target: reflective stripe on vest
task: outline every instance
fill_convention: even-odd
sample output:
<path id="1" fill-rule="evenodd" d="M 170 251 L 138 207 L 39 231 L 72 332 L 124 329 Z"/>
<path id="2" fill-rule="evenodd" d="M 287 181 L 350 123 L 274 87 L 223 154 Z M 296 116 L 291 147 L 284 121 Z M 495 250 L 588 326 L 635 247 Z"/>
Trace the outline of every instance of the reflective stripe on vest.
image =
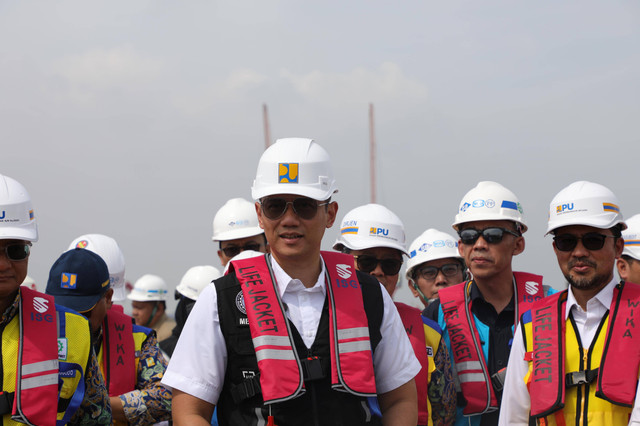
<path id="1" fill-rule="evenodd" d="M 293 342 L 278 290 L 271 272 L 268 255 L 230 262 L 230 271 L 234 269 L 241 286 L 252 338 L 260 372 L 260 381 L 265 404 L 292 399 L 304 392 L 302 367 Z M 360 288 L 355 275 L 355 269 L 352 256 L 336 253 L 322 252 L 328 277 L 327 290 L 329 309 L 332 380 L 332 388 L 341 388 L 356 395 L 371 396 L 376 394 L 368 326 Z M 348 311 L 349 316 L 343 314 Z"/>
<path id="2" fill-rule="evenodd" d="M 134 390 L 137 382 L 137 374 L 135 362 L 135 348 L 133 334 L 132 318 L 118 310 L 108 309 L 103 325 L 102 371 L 105 377 L 105 381 L 109 392 L 109 396 L 119 396 L 130 391 Z"/>
<path id="3" fill-rule="evenodd" d="M 420 371 L 415 378 L 418 400 L 418 425 L 427 425 L 429 420 L 428 403 L 429 357 L 427 353 L 426 343 L 425 328 L 422 319 L 420 310 L 402 303 L 396 302 L 396 306 L 404 327 L 407 332 L 410 341 L 415 354 L 419 361 L 422 367 Z"/>
<path id="4" fill-rule="evenodd" d="M 565 321 L 567 290 L 552 296 L 544 302 L 534 305 L 533 309 L 523 315 L 524 336 L 527 350 L 526 357 L 530 363 L 530 373 L 526 379 L 531 397 L 531 415 L 540 418 L 556 413 L 553 419 L 557 419 L 558 415 L 570 417 L 579 416 L 573 404 L 573 398 L 565 408 L 565 395 L 569 392 L 566 388 L 565 381 L 566 368 L 572 372 L 599 369 L 597 384 L 579 385 L 581 389 L 588 388 L 590 397 L 588 408 L 590 413 L 616 413 L 624 417 L 629 410 L 621 407 L 631 407 L 635 399 L 635 392 L 638 382 L 636 373 L 640 365 L 640 338 L 628 321 L 640 316 L 640 287 L 630 283 L 621 283 L 615 287 L 610 309 L 595 337 L 588 360 L 588 365 L 578 365 L 584 354 L 577 353 L 579 342 L 570 320 Z M 558 411 L 564 407 L 564 413 Z"/>
<path id="5" fill-rule="evenodd" d="M 47 426 L 55 426 L 57 417 L 58 383 L 58 372 L 57 315 L 53 296 L 42 294 L 21 285 L 19 313 L 20 317 L 20 334 L 14 404 L 12 408 L 12 419 L 26 423 Z"/>

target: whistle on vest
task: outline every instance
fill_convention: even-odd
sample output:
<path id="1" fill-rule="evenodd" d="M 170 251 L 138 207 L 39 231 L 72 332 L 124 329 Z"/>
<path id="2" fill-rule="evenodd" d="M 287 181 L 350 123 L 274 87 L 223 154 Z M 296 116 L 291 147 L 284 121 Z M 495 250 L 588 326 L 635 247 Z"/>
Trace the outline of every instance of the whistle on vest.
<path id="1" fill-rule="evenodd" d="M 269 417 L 268 415 L 268 419 L 267 426 L 278 426 L 275 424 L 274 417 L 270 415 Z"/>

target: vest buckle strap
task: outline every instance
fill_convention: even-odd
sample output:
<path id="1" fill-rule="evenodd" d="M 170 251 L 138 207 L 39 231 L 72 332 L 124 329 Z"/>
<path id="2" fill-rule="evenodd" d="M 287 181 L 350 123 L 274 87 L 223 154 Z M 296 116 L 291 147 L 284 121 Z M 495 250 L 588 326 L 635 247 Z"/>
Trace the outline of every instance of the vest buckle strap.
<path id="1" fill-rule="evenodd" d="M 495 373 L 491 376 L 491 380 L 493 387 L 496 392 L 500 392 L 503 391 L 506 374 L 506 367 L 502 368 L 502 369 Z"/>
<path id="2" fill-rule="evenodd" d="M 14 398 L 15 392 L 8 392 L 0 391 L 0 415 L 11 414 Z"/>
<path id="3" fill-rule="evenodd" d="M 565 383 L 567 388 L 573 387 L 585 384 L 589 384 L 593 382 L 597 378 L 599 369 L 593 369 L 591 370 L 586 370 L 568 373 L 566 374 L 565 379 Z"/>
<path id="4" fill-rule="evenodd" d="M 255 376 L 245 379 L 241 382 L 230 387 L 230 393 L 235 403 L 237 404 L 258 394 L 262 393 L 261 385 L 260 384 L 259 375 L 255 375 Z"/>

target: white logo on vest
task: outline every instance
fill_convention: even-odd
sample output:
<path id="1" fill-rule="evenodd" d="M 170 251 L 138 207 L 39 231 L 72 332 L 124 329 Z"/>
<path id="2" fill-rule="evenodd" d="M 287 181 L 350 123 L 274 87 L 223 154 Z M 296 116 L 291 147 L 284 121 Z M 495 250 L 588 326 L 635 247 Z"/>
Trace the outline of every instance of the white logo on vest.
<path id="1" fill-rule="evenodd" d="M 533 281 L 527 281 L 525 284 L 525 288 L 526 292 L 530 295 L 535 295 L 538 291 L 538 283 Z"/>
<path id="2" fill-rule="evenodd" d="M 33 306 L 35 310 L 39 313 L 43 313 L 47 311 L 48 309 L 48 300 L 40 297 L 34 297 L 33 302 Z"/>
<path id="3" fill-rule="evenodd" d="M 341 264 L 337 264 L 336 267 L 337 272 L 340 278 L 346 279 L 350 277 L 351 275 L 351 265 Z"/>
<path id="4" fill-rule="evenodd" d="M 235 301 L 236 301 L 236 305 L 239 311 L 246 315 L 246 311 L 243 294 L 241 290 L 237 295 Z"/>

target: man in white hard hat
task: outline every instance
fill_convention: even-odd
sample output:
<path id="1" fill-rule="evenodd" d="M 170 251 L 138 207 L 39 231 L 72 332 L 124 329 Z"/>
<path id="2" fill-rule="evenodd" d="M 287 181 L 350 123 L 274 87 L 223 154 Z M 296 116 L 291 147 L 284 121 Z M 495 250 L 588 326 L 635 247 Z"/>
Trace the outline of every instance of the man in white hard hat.
<path id="1" fill-rule="evenodd" d="M 355 208 L 348 212 L 341 223 L 340 233 L 333 247 L 336 250 L 353 255 L 356 267 L 359 271 L 371 274 L 382 284 L 392 298 L 399 280 L 399 274 L 403 261 L 403 256 L 407 256 L 405 232 L 403 224 L 398 216 L 387 208 L 378 204 L 369 204 Z M 437 424 L 452 424 L 455 418 L 456 394 L 452 379 L 451 365 L 447 348 L 441 338 L 441 330 L 436 322 L 422 318 L 420 310 L 397 301 L 395 304 L 413 348 L 414 352 L 422 367 L 415 379 L 418 398 L 418 425 Z"/>
<path id="2" fill-rule="evenodd" d="M 213 233 L 212 240 L 219 243 L 218 256 L 223 267 L 225 267 L 229 261 L 244 250 L 249 250 L 266 253 L 268 252 L 268 245 L 263 231 L 259 224 L 254 204 L 242 198 L 234 198 L 226 202 L 224 206 L 219 209 L 214 218 L 213 223 Z"/>
<path id="3" fill-rule="evenodd" d="M 85 317 L 64 307 L 54 304 L 54 298 L 21 285 L 27 275 L 28 263 L 32 243 L 38 240 L 36 218 L 29 194 L 20 183 L 9 177 L 0 175 L 0 310 L 2 316 L 0 321 L 3 386 L 0 396 L 0 414 L 3 424 L 22 424 L 53 425 L 57 423 L 74 425 L 85 424 L 111 424 L 112 418 L 107 390 L 92 348 L 89 324 Z M 74 285 L 76 277 L 70 274 L 67 282 L 59 285 Z"/>
<path id="4" fill-rule="evenodd" d="M 176 297 L 179 301 L 176 307 L 175 314 L 176 325 L 173 329 L 171 335 L 167 338 L 159 342 L 160 348 L 171 358 L 176 344 L 188 317 L 199 295 L 206 286 L 222 275 L 218 269 L 209 265 L 195 266 L 189 269 L 182 278 L 176 289 Z"/>
<path id="5" fill-rule="evenodd" d="M 135 282 L 132 292 L 126 297 L 131 300 L 132 310 L 132 315 L 136 324 L 146 327 L 151 328 L 156 331 L 158 341 L 162 341 L 170 336 L 173 329 L 177 323 L 166 315 L 166 301 L 168 293 L 168 287 L 165 281 L 161 277 L 151 274 L 145 274 Z"/>
<path id="6" fill-rule="evenodd" d="M 413 241 L 410 246 L 406 274 L 412 294 L 421 301 L 425 308 L 434 300 L 439 298 L 439 290 L 463 282 L 466 278 L 466 269 L 464 261 L 458 251 L 458 239 L 446 233 L 430 228 Z"/>
<path id="7" fill-rule="evenodd" d="M 525 242 L 522 235 L 527 229 L 521 204 L 513 192 L 496 182 L 481 181 L 462 198 L 453 226 L 459 235 L 458 250 L 473 277 L 463 283 L 439 290 L 439 298 L 426 308 L 425 315 L 439 323 L 443 330 L 445 340 L 450 348 L 459 390 L 457 424 L 485 425 L 497 424 L 505 374 L 513 333 L 513 328 L 522 312 L 526 311 L 533 301 L 543 298 L 549 289 L 542 286 L 542 276 L 512 271 L 512 258 L 525 250 Z"/>
<path id="8" fill-rule="evenodd" d="M 622 236 L 624 241 L 624 247 L 622 255 L 617 261 L 617 268 L 620 278 L 624 281 L 636 283 L 640 284 L 640 213 L 626 220 L 627 229 L 622 232 Z"/>
<path id="9" fill-rule="evenodd" d="M 67 253 L 80 249 L 85 249 L 97 254 L 106 265 L 109 277 L 109 286 L 105 289 L 90 281 L 82 282 L 77 290 L 58 289 L 54 286 L 51 292 L 56 298 L 56 302 L 82 313 L 90 319 L 94 348 L 109 392 L 114 420 L 124 423 L 138 424 L 170 419 L 170 409 L 171 393 L 161 385 L 160 381 L 166 369 L 166 361 L 162 355 L 155 335 L 150 328 L 134 325 L 133 318 L 123 313 L 122 306 L 112 304 L 117 292 L 121 301 L 125 298 L 124 283 L 125 265 L 124 256 L 117 243 L 113 238 L 102 234 L 85 234 L 73 240 L 69 246 Z M 86 267 L 100 268 L 99 265 Z"/>
<path id="10" fill-rule="evenodd" d="M 202 291 L 188 319 L 163 381 L 174 389 L 174 422 L 181 424 L 208 424 L 215 406 L 220 424 L 245 425 L 380 424 L 379 412 L 385 425 L 417 425 L 417 402 L 414 378 L 420 368 L 389 295 L 376 280 L 355 270 L 352 257 L 340 253 L 320 251 L 322 236 L 335 222 L 338 206 L 331 198 L 337 190 L 328 153 L 311 139 L 280 139 L 262 154 L 252 189 L 260 224 L 270 245 L 271 254 L 231 262 L 230 273 Z"/>
<path id="11" fill-rule="evenodd" d="M 553 234 L 553 246 L 560 269 L 569 285 L 568 289 L 538 302 L 523 314 L 514 338 L 505 385 L 500 425 L 528 425 L 531 421 L 552 425 L 613 425 L 640 424 L 640 406 L 636 400 L 640 359 L 640 333 L 635 326 L 640 310 L 640 286 L 629 282 L 618 282 L 614 276 L 616 258 L 622 254 L 624 245 L 620 232 L 626 228 L 617 198 L 610 189 L 592 182 L 578 181 L 562 189 L 550 202 L 547 232 Z"/>

